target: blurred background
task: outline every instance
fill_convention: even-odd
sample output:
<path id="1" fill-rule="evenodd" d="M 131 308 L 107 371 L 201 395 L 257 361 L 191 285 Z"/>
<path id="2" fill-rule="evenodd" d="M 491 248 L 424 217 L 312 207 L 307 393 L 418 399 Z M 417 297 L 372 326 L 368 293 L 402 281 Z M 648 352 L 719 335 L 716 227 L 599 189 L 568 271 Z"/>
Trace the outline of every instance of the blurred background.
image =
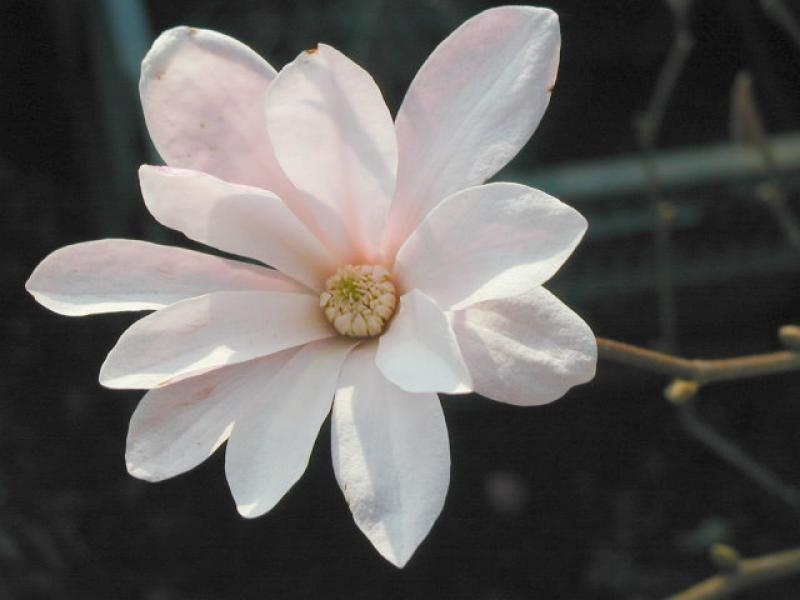
<path id="1" fill-rule="evenodd" d="M 520 409 L 473 397 L 444 398 L 453 456 L 451 487 L 443 514 L 404 571 L 383 561 L 356 528 L 331 472 L 328 427 L 323 428 L 307 473 L 271 513 L 252 522 L 239 518 L 225 483 L 222 452 L 189 474 L 154 486 L 127 476 L 123 458 L 127 422 L 139 395 L 100 389 L 96 375 L 103 357 L 135 314 L 73 320 L 48 313 L 23 292 L 24 280 L 44 255 L 65 244 L 105 237 L 128 237 L 192 246 L 153 222 L 141 200 L 135 173 L 139 163 L 159 161 L 147 138 L 137 97 L 138 64 L 157 33 L 177 24 L 216 29 L 248 43 L 278 68 L 321 40 L 338 47 L 375 75 L 394 113 L 418 66 L 441 39 L 468 17 L 496 3 L 476 0 L 361 0 L 282 2 L 266 0 L 0 0 L 0 195 L 2 202 L 3 359 L 0 378 L 0 598 L 157 600 L 283 598 L 647 599 L 663 597 L 715 572 L 706 555 L 713 543 L 729 543 L 748 556 L 799 545 L 799 507 L 768 493 L 691 436 L 662 394 L 665 378 L 601 362 L 596 380 L 547 407 Z M 498 178 L 533 184 L 579 208 L 591 222 L 586 241 L 549 286 L 589 322 L 596 334 L 694 357 L 723 357 L 778 349 L 777 327 L 800 320 L 800 201 L 800 11 L 794 2 L 774 0 L 651 0 L 542 1 L 560 14 L 563 43 L 559 80 L 544 120 L 529 145 Z M 771 471 L 789 491 L 800 484 L 799 375 L 790 374 L 708 387 L 697 401 L 697 415 Z M 740 598 L 800 598 L 800 579 L 760 588 Z"/>

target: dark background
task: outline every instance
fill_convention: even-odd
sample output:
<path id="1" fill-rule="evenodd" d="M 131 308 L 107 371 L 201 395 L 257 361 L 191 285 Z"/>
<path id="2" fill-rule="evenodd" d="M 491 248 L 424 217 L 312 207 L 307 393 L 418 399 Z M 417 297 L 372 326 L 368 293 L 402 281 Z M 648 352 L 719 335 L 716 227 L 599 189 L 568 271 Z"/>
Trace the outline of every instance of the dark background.
<path id="1" fill-rule="evenodd" d="M 3 299 L 0 422 L 0 598 L 95 599 L 470 598 L 504 600 L 539 598 L 659 598 L 715 572 L 706 556 L 710 543 L 727 542 L 749 556 L 798 545 L 800 518 L 685 433 L 662 393 L 665 379 L 600 362 L 596 380 L 547 407 L 520 409 L 473 397 L 444 399 L 453 455 L 452 482 L 443 514 L 408 566 L 399 571 L 381 559 L 353 524 L 330 467 L 329 430 L 324 427 L 306 474 L 270 514 L 250 522 L 238 516 L 224 480 L 222 451 L 190 473 L 155 486 L 127 476 L 123 460 L 126 426 L 138 395 L 100 389 L 95 376 L 105 354 L 135 314 L 72 320 L 46 312 L 25 294 L 23 282 L 45 254 L 69 242 L 119 236 L 190 245 L 154 224 L 140 199 L 135 173 L 140 162 L 157 161 L 149 147 L 136 96 L 137 64 L 156 33 L 177 23 L 216 29 L 248 43 L 278 67 L 321 40 L 342 49 L 376 76 L 394 113 L 413 74 L 438 41 L 468 17 L 495 3 L 472 0 L 364 0 L 281 2 L 262 0 L 128 1 L 0 0 L 0 183 Z M 686 356 L 719 357 L 778 349 L 777 326 L 800 320 L 800 253 L 787 242 L 773 211 L 758 199 L 758 185 L 776 181 L 797 216 L 796 162 L 775 173 L 735 174 L 682 185 L 666 182 L 657 192 L 673 215 L 666 296 L 678 319 L 666 329 L 656 290 L 660 271 L 653 241 L 654 203 L 646 188 L 617 192 L 598 179 L 590 193 L 570 195 L 545 187 L 589 216 L 591 233 L 551 286 L 602 335 L 648 346 L 672 345 Z M 669 5 L 655 0 L 546 1 L 561 17 L 563 46 L 558 85 L 543 123 L 506 177 L 541 181 L 554 165 L 617 157 L 641 161 L 633 117 L 645 108 L 674 34 Z M 800 48 L 789 35 L 790 20 L 772 17 L 763 8 L 776 2 L 704 0 L 693 5 L 687 19 L 696 43 L 670 96 L 656 148 L 676 151 L 730 142 L 731 88 L 739 70 L 750 69 L 764 126 L 770 135 L 800 132 Z M 799 485 L 798 374 L 711 386 L 699 398 L 697 410 L 715 429 L 732 438 L 790 485 Z M 797 578 L 762 588 L 741 598 L 798 598 Z"/>

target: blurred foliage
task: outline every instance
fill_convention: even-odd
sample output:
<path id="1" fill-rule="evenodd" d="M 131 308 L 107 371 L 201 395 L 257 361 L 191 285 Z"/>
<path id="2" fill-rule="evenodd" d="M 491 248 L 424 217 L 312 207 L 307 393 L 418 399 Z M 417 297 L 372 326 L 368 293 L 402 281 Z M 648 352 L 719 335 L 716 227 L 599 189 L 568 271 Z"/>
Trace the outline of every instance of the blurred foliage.
<path id="1" fill-rule="evenodd" d="M 140 200 L 135 170 L 149 153 L 133 82 L 126 76 L 100 0 L 3 0 L 1 10 L 0 189 L 4 203 L 2 273 L 5 314 L 0 326 L 5 344 L 0 424 L 0 597 L 177 600 L 273 598 L 476 598 L 507 600 L 534 598 L 639 599 L 663 597 L 714 571 L 704 554 L 713 543 L 730 543 L 746 556 L 797 544 L 800 526 L 796 518 L 686 436 L 660 395 L 661 379 L 602 364 L 597 379 L 550 406 L 524 410 L 472 398 L 445 399 L 453 456 L 452 485 L 442 517 L 405 570 L 398 571 L 380 559 L 355 527 L 332 475 L 328 431 L 324 428 L 305 476 L 271 514 L 251 522 L 238 517 L 224 480 L 221 453 L 193 472 L 154 487 L 126 475 L 123 458 L 126 424 L 137 394 L 105 391 L 96 384 L 96 370 L 116 337 L 135 317 L 115 315 L 75 321 L 48 314 L 25 295 L 22 284 L 39 259 L 63 244 L 100 237 L 125 236 L 188 244 L 153 225 Z M 553 0 L 562 22 L 563 51 L 559 82 L 541 129 L 513 165 L 518 169 L 637 152 L 631 117 L 645 105 L 672 38 L 670 12 L 662 2 Z M 415 71 L 434 46 L 461 21 L 494 3 L 476 0 L 309 0 L 293 3 L 258 0 L 153 1 L 140 4 L 154 33 L 180 23 L 221 30 L 250 44 L 278 67 L 320 40 L 338 46 L 374 74 L 394 111 Z M 681 191 L 677 204 L 703 207 L 675 237 L 675 249 L 689 261 L 744 263 L 751 248 L 788 259 L 781 274 L 754 267 L 728 275 L 677 280 L 678 338 L 686 355 L 720 356 L 772 349 L 778 325 L 799 319 L 796 256 L 780 242 L 780 228 L 754 198 L 753 186 L 736 184 Z M 658 145 L 670 148 L 728 140 L 728 95 L 737 72 L 749 67 L 767 132 L 800 131 L 800 47 L 754 0 L 699 1 L 689 17 L 697 42 L 668 105 Z M 658 336 L 653 283 L 629 275 L 653 271 L 649 229 L 624 227 L 581 248 L 554 285 L 563 285 L 597 333 L 646 344 Z M 798 483 L 797 401 L 800 381 L 796 375 L 719 385 L 704 393 L 701 411 L 708 420 L 774 469 L 787 482 Z M 647 207 L 640 194 L 597 203 L 594 215 Z M 797 598 L 797 580 L 756 591 L 746 598 Z M 628 274 L 605 296 L 581 292 L 581 285 L 601 285 L 611 271 Z M 796 192 L 789 190 L 789 200 L 797 213 Z"/>

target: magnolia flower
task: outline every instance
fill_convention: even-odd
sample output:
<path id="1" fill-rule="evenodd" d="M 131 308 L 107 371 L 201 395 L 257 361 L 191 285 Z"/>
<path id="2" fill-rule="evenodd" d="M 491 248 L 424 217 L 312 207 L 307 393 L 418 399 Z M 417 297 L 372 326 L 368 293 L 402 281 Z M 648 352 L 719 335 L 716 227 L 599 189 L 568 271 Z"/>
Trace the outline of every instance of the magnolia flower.
<path id="1" fill-rule="evenodd" d="M 31 275 L 26 287 L 43 306 L 65 315 L 154 310 L 125 331 L 101 367 L 100 382 L 106 387 L 148 390 L 131 419 L 125 460 L 131 475 L 154 482 L 195 468 L 226 440 L 225 472 L 239 512 L 250 518 L 267 513 L 302 475 L 323 421 L 331 412 L 333 469 L 358 527 L 386 559 L 402 567 L 432 527 L 444 504 L 450 469 L 448 437 L 438 393 L 460 394 L 474 391 L 501 402 L 525 406 L 548 403 L 594 375 L 597 348 L 589 326 L 543 287 L 576 247 L 587 225 L 580 213 L 540 191 L 512 183 L 484 183 L 517 153 L 533 132 L 547 106 L 556 75 L 560 41 L 557 16 L 547 9 L 501 6 L 466 21 L 433 52 L 414 79 L 394 122 L 372 77 L 340 52 L 325 44 L 303 52 L 278 73 L 248 47 L 219 33 L 182 27 L 161 34 L 143 61 L 140 91 L 148 130 L 167 167 L 142 166 L 139 173 L 144 201 L 155 219 L 197 241 L 270 267 L 140 241 L 107 239 L 65 247 L 48 256 Z"/>

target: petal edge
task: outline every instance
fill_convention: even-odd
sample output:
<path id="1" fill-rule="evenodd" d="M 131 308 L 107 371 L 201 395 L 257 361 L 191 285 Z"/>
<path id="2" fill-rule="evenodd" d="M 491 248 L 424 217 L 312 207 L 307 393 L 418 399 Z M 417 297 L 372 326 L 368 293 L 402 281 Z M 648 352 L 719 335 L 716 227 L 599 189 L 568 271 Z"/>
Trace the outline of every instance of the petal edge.
<path id="1" fill-rule="evenodd" d="M 403 567 L 427 535 L 442 510 L 449 484 L 450 460 L 448 435 L 440 402 L 435 394 L 412 394 L 401 390 L 386 380 L 374 366 L 375 343 L 362 345 L 351 354 L 343 367 L 333 407 L 331 438 L 334 472 L 357 525 L 382 556 L 398 567 Z"/>
<path id="2" fill-rule="evenodd" d="M 545 112 L 555 80 L 559 60 L 560 40 L 558 16 L 550 9 L 522 6 L 503 6 L 486 10 L 463 23 L 436 48 L 414 78 L 397 116 L 399 159 L 397 192 L 384 245 L 388 254 L 397 249 L 424 216 L 441 200 L 458 190 L 483 183 L 514 157 L 531 136 Z"/>
<path id="3" fill-rule="evenodd" d="M 521 406 L 543 405 L 560 398 L 573 386 L 585 383 L 594 377 L 597 358 L 597 344 L 592 330 L 578 315 L 547 290 L 540 287 L 518 296 L 477 303 L 465 309 L 452 312 L 449 316 L 466 362 L 474 379 L 476 391 L 490 399 Z"/>

